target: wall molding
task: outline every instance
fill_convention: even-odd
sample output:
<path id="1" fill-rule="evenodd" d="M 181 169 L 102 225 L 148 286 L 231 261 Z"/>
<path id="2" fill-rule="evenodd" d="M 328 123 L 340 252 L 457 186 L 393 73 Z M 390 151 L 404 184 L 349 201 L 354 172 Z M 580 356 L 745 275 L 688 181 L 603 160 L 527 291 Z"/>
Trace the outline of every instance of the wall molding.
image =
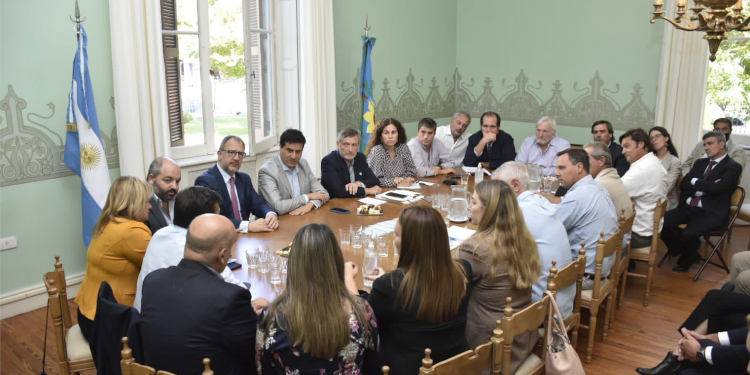
<path id="1" fill-rule="evenodd" d="M 457 110 L 467 111 L 476 117 L 487 111 L 499 112 L 503 120 L 535 123 L 542 116 L 551 116 L 561 125 L 587 127 L 596 119 L 608 119 L 618 130 L 639 127 L 651 128 L 654 124 L 654 108 L 646 105 L 642 99 L 642 85 L 637 82 L 633 83 L 629 102 L 625 92 L 621 93 L 621 85 L 617 82 L 613 88 L 606 86 L 598 71 L 594 72 L 591 79 L 585 85 L 575 81 L 566 92 L 564 83 L 559 80 L 546 84 L 541 81 L 532 82 L 522 69 L 512 80 L 501 79 L 499 87 L 490 76 L 478 81 L 473 78 L 465 79 L 456 67 L 452 76 L 444 79 L 442 94 L 437 76 L 430 79 L 430 85 L 426 87 L 422 78 L 417 79 L 410 67 L 403 85 L 400 79 L 396 79 L 394 100 L 391 95 L 392 81 L 387 77 L 383 78 L 379 96 L 376 94 L 376 118 L 394 117 L 403 122 L 417 122 L 423 117 L 441 118 L 449 117 Z M 340 85 L 344 97 L 337 106 L 337 118 L 338 128 L 359 125 L 362 103 L 358 93 L 359 69 L 357 69 L 350 87 L 343 80 Z M 542 96 L 543 87 L 551 88 L 551 95 L 546 98 Z"/>
<path id="2" fill-rule="evenodd" d="M 0 295 L 0 319 L 4 319 L 27 312 L 46 306 L 48 297 L 44 283 Z M 85 272 L 81 272 L 66 277 L 67 288 L 66 289 L 68 298 L 75 298 L 85 274 Z"/>
<path id="3" fill-rule="evenodd" d="M 17 96 L 12 85 L 8 85 L 6 94 L 0 102 L 0 187 L 8 186 L 62 177 L 76 174 L 64 164 L 65 136 L 64 120 L 59 122 L 60 115 L 56 116 L 56 107 L 54 103 L 50 102 L 46 104 L 49 114 L 44 115 L 32 112 L 24 114 L 28 104 L 26 100 Z M 102 132 L 102 140 L 109 168 L 119 168 L 119 162 L 116 127 L 108 135 Z M 57 128 L 62 129 L 62 136 L 52 129 Z M 31 124 L 27 126 L 26 121 Z M 51 123 L 55 125 L 46 126 Z"/>

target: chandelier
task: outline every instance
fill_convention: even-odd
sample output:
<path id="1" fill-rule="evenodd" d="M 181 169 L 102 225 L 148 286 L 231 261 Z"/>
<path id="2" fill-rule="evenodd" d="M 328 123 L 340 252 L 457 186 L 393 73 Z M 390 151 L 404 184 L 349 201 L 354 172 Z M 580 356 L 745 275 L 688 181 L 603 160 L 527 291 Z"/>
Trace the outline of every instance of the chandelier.
<path id="1" fill-rule="evenodd" d="M 721 42 L 726 39 L 728 31 L 750 31 L 750 17 L 743 19 L 742 12 L 742 0 L 693 0 L 694 6 L 690 9 L 694 14 L 686 18 L 686 0 L 678 0 L 677 5 L 676 18 L 664 17 L 663 0 L 654 0 L 654 10 L 650 22 L 654 23 L 656 19 L 664 19 L 680 30 L 693 31 L 706 31 L 704 38 L 709 43 L 710 61 L 714 61 L 716 52 Z"/>

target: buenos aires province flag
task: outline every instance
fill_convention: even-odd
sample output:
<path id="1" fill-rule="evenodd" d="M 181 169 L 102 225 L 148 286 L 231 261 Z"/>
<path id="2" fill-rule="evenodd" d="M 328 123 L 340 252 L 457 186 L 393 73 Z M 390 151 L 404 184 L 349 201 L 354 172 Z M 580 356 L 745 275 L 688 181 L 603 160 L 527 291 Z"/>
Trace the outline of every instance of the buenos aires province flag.
<path id="1" fill-rule="evenodd" d="M 82 221 L 83 239 L 87 249 L 91 241 L 93 228 L 100 214 L 108 193 L 110 185 L 110 179 L 105 152 L 102 145 L 91 82 L 88 68 L 87 45 L 87 36 L 84 29 L 81 25 L 77 50 L 74 59 L 72 81 L 67 112 L 67 131 L 64 158 L 64 163 L 81 177 Z"/>
<path id="2" fill-rule="evenodd" d="M 375 103 L 373 95 L 372 78 L 371 53 L 375 43 L 375 38 L 363 36 L 362 59 L 360 78 L 360 94 L 362 101 L 361 129 L 362 135 L 361 148 L 364 149 L 368 143 L 371 135 L 375 128 Z"/>

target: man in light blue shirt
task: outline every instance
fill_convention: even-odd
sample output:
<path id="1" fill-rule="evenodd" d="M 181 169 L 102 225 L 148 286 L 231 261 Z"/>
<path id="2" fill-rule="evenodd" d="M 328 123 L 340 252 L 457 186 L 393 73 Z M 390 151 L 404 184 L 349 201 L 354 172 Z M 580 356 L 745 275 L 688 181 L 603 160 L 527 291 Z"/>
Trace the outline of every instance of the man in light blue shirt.
<path id="1" fill-rule="evenodd" d="M 586 254 L 586 273 L 582 289 L 591 289 L 593 285 L 593 279 L 595 271 L 595 260 L 597 244 L 602 232 L 605 239 L 615 234 L 618 228 L 617 217 L 613 203 L 604 187 L 589 175 L 589 157 L 585 150 L 570 148 L 558 153 L 557 170 L 557 177 L 561 185 L 569 189 L 557 207 L 557 216 L 562 222 L 567 232 L 572 259 L 576 257 L 581 244 L 585 244 Z M 602 276 L 608 276 L 613 265 L 615 254 L 604 259 L 602 266 Z"/>
<path id="2" fill-rule="evenodd" d="M 523 141 L 515 160 L 523 164 L 536 164 L 543 167 L 544 176 L 551 176 L 555 174 L 556 162 L 558 157 L 558 153 L 570 147 L 570 143 L 566 140 L 556 136 L 556 121 L 550 117 L 544 116 L 538 120 L 536 127 L 536 135 L 528 137 Z"/>
<path id="3" fill-rule="evenodd" d="M 532 286 L 532 302 L 541 300 L 547 287 L 547 281 L 552 264 L 555 260 L 558 271 L 571 263 L 570 249 L 565 228 L 556 215 L 556 208 L 543 197 L 527 190 L 529 178 L 526 166 L 514 161 L 505 163 L 493 172 L 492 179 L 505 181 L 513 189 L 524 217 L 526 225 L 536 242 L 542 266 L 542 273 L 538 282 Z M 565 319 L 572 313 L 576 289 L 574 284 L 558 291 L 556 300 Z"/>
<path id="4" fill-rule="evenodd" d="M 450 150 L 444 146 L 441 142 L 434 142 L 437 125 L 433 119 L 429 118 L 423 118 L 418 124 L 417 136 L 411 139 L 407 144 L 416 168 L 418 177 L 423 177 L 455 173 L 454 167 L 460 167 L 449 159 L 450 154 Z"/>

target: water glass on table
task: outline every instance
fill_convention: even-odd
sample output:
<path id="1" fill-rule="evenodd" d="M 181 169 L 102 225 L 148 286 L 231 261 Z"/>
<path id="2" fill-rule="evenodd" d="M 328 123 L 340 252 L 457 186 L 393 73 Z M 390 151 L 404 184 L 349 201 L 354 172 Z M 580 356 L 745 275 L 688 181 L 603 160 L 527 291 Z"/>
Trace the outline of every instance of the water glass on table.
<path id="1" fill-rule="evenodd" d="M 376 238 L 376 242 L 378 254 L 378 256 L 383 257 L 388 257 L 389 253 L 389 249 L 387 240 L 385 236 L 381 235 Z"/>
<path id="2" fill-rule="evenodd" d="M 259 246 L 256 251 L 258 258 L 258 272 L 264 274 L 269 272 L 269 256 L 268 251 L 265 246 Z"/>
<path id="3" fill-rule="evenodd" d="M 364 241 L 362 229 L 361 230 L 361 225 L 352 225 L 351 228 L 351 247 L 357 249 L 359 249 L 363 247 L 363 243 Z"/>
<path id="4" fill-rule="evenodd" d="M 269 260 L 270 278 L 269 282 L 273 285 L 281 284 L 281 277 L 282 269 L 281 271 L 282 264 L 280 256 L 272 255 Z"/>
<path id="5" fill-rule="evenodd" d="M 460 173 L 461 185 L 467 186 L 468 184 L 469 178 L 469 174 L 467 173 L 462 173 L 461 175 Z"/>
<path id="6" fill-rule="evenodd" d="M 378 258 L 374 251 L 366 251 L 363 262 L 363 282 L 365 287 L 371 288 L 374 281 L 367 277 L 368 275 L 370 276 L 377 275 L 378 271 Z"/>
<path id="7" fill-rule="evenodd" d="M 351 232 L 350 228 L 339 228 L 339 234 L 340 242 L 342 246 L 346 246 L 350 245 L 351 233 Z"/>
<path id="8" fill-rule="evenodd" d="M 249 269 L 256 269 L 258 265 L 258 259 L 256 254 L 253 254 L 252 249 L 246 249 L 245 252 L 248 268 Z"/>

